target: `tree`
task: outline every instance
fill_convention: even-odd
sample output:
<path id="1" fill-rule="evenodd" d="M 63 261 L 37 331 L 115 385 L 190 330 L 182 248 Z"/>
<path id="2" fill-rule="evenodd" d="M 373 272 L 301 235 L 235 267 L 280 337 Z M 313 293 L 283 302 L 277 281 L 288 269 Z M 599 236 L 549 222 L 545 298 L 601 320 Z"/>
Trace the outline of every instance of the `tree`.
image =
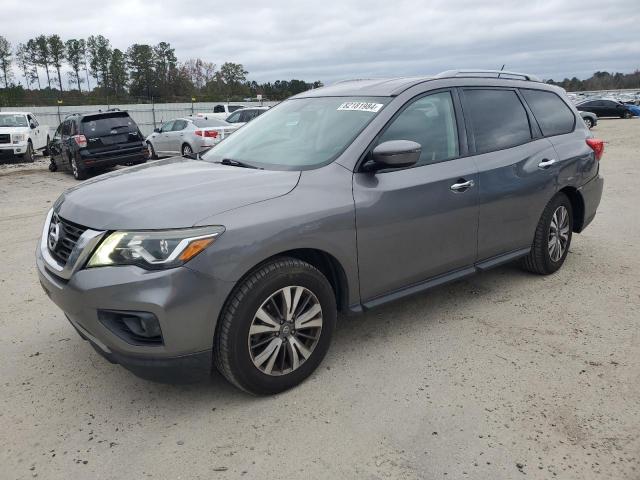
<path id="1" fill-rule="evenodd" d="M 32 79 L 37 81 L 39 91 L 41 89 L 41 85 L 38 70 L 39 62 L 38 47 L 36 43 L 35 39 L 29 39 L 26 45 L 26 53 L 28 61 L 32 68 Z"/>
<path id="2" fill-rule="evenodd" d="M 51 63 L 48 41 L 45 35 L 39 35 L 34 40 L 35 44 L 36 64 L 44 68 L 46 73 L 48 87 L 51 88 L 51 82 L 49 72 L 49 66 Z"/>
<path id="3" fill-rule="evenodd" d="M 112 52 L 110 65 L 109 68 L 109 73 L 111 84 L 111 88 L 116 96 L 121 95 L 125 92 L 127 77 L 126 57 L 122 51 L 116 48 Z"/>
<path id="4" fill-rule="evenodd" d="M 89 58 L 89 64 L 92 74 L 97 80 L 99 86 L 105 89 L 109 87 L 109 73 L 111 60 L 112 50 L 110 45 L 110 41 L 100 34 L 96 36 L 90 36 L 87 40 L 87 47 Z"/>
<path id="5" fill-rule="evenodd" d="M 19 68 L 22 72 L 26 83 L 27 89 L 30 89 L 33 78 L 32 67 L 30 63 L 29 54 L 27 46 L 23 43 L 19 43 L 16 48 L 16 52 L 15 55 L 17 64 Z"/>
<path id="6" fill-rule="evenodd" d="M 126 52 L 127 64 L 130 70 L 130 94 L 136 96 L 145 96 L 150 99 L 155 91 L 155 86 L 153 82 L 155 74 L 154 69 L 154 50 L 150 45 L 142 44 L 132 44 Z"/>
<path id="7" fill-rule="evenodd" d="M 51 61 L 52 66 L 56 68 L 58 79 L 60 92 L 62 92 L 62 88 L 61 71 L 62 63 L 65 58 L 65 45 L 58 34 L 54 34 L 46 38 L 48 44 Z"/>
<path id="8" fill-rule="evenodd" d="M 5 88 L 9 88 L 9 82 L 12 77 L 11 62 L 12 64 L 12 51 L 10 42 L 4 37 L 0 35 L 0 68 L 2 71 Z"/>
<path id="9" fill-rule="evenodd" d="M 176 78 L 177 60 L 175 54 L 175 50 L 171 47 L 169 43 L 161 42 L 154 47 L 153 46 L 154 62 L 154 68 L 156 81 L 154 82 L 158 88 L 161 95 L 165 96 L 169 94 L 171 90 L 169 86 L 172 80 Z"/>
<path id="10" fill-rule="evenodd" d="M 84 59 L 83 60 L 82 44 L 84 44 L 84 40 L 70 39 L 65 42 L 66 55 L 68 63 L 72 70 L 69 74 L 69 76 L 73 82 L 77 84 L 78 91 L 81 91 L 81 84 L 83 80 L 80 75 L 80 72 Z"/>

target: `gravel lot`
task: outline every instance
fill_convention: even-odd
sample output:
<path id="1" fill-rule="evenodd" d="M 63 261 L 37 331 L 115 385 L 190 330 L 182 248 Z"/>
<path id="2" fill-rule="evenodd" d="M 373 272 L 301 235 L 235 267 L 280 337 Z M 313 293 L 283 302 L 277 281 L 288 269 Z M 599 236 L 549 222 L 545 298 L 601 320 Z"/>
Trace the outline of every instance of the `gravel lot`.
<path id="1" fill-rule="evenodd" d="M 341 319 L 333 346 L 320 370 L 300 387 L 271 398 L 252 398 L 234 389 L 217 374 L 206 384 L 171 386 L 146 382 L 107 362 L 83 342 L 38 285 L 33 253 L 45 213 L 62 190 L 76 183 L 68 173 L 48 173 L 44 160 L 25 169 L 18 166 L 0 167 L 0 252 L 4 258 L 0 280 L 0 377 L 2 381 L 0 419 L 0 478 L 90 479 L 361 478 L 517 479 L 521 478 L 602 479 L 640 479 L 640 193 L 636 181 L 640 174 L 640 120 L 602 120 L 594 132 L 609 142 L 602 163 L 606 189 L 597 217 L 585 233 L 575 236 L 565 267 L 551 277 L 536 277 L 510 265 L 359 316 Z"/>

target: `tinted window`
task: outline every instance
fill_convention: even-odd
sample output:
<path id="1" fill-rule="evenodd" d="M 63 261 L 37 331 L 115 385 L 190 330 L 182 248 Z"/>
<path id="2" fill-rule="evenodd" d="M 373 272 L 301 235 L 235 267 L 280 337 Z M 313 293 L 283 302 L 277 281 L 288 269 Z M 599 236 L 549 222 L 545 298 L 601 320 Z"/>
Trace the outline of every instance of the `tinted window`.
<path id="1" fill-rule="evenodd" d="M 239 105 L 235 105 L 233 106 L 228 106 L 228 110 L 230 113 L 235 111 L 241 108 L 245 108 L 243 106 Z"/>
<path id="2" fill-rule="evenodd" d="M 212 127 L 225 126 L 229 124 L 222 120 L 216 119 L 198 118 L 192 119 L 192 121 L 196 127 L 204 128 L 205 127 Z"/>
<path id="3" fill-rule="evenodd" d="M 465 116 L 468 112 L 472 125 L 472 129 L 475 139 L 476 153 L 480 153 L 503 149 L 522 144 L 530 140 L 531 136 L 530 128 L 526 111 L 515 92 L 510 90 L 490 90 L 474 89 L 464 91 L 465 103 Z"/>
<path id="4" fill-rule="evenodd" d="M 213 110 L 214 113 L 225 113 L 225 109 L 223 105 L 216 105 Z"/>
<path id="5" fill-rule="evenodd" d="M 187 122 L 184 120 L 176 120 L 173 125 L 172 130 L 173 131 L 180 131 L 187 127 Z"/>
<path id="6" fill-rule="evenodd" d="M 67 136 L 71 135 L 71 121 L 67 120 L 63 122 L 62 129 L 62 134 L 63 136 Z"/>
<path id="7" fill-rule="evenodd" d="M 82 119 L 82 129 L 84 134 L 91 137 L 98 137 L 116 134 L 137 133 L 137 126 L 127 113 L 114 113 L 112 114 L 99 116 L 95 115 L 87 116 Z"/>
<path id="8" fill-rule="evenodd" d="M 520 90 L 534 115 L 542 131 L 543 135 L 550 136 L 568 133 L 573 131 L 575 120 L 574 115 L 570 108 L 555 94 L 551 92 L 535 90 Z"/>
<path id="9" fill-rule="evenodd" d="M 240 121 L 240 116 L 242 112 L 237 111 L 229 116 L 226 121 L 229 123 L 236 123 Z"/>
<path id="10" fill-rule="evenodd" d="M 410 104 L 389 126 L 380 137 L 378 144 L 393 140 L 409 140 L 419 143 L 423 149 L 417 165 L 429 164 L 453 158 L 459 156 L 457 130 L 453 104 L 450 92 L 442 92 L 423 97 Z"/>

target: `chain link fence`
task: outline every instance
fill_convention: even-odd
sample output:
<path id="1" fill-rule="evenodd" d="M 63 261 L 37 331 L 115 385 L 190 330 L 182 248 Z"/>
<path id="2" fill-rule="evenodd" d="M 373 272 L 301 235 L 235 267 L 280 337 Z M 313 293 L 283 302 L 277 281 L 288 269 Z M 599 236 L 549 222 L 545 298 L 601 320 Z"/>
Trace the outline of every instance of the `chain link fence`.
<path id="1" fill-rule="evenodd" d="M 2 107 L 0 111 L 21 111 L 34 113 L 42 124 L 49 126 L 53 133 L 57 127 L 69 114 L 82 114 L 100 111 L 104 111 L 115 108 L 128 112 L 145 136 L 150 134 L 157 127 L 165 121 L 196 114 L 213 112 L 215 107 L 219 105 L 260 106 L 273 106 L 279 102 L 264 101 L 266 102 L 204 102 L 182 103 L 158 103 L 136 104 L 113 104 L 72 106 L 62 105 L 41 107 Z"/>

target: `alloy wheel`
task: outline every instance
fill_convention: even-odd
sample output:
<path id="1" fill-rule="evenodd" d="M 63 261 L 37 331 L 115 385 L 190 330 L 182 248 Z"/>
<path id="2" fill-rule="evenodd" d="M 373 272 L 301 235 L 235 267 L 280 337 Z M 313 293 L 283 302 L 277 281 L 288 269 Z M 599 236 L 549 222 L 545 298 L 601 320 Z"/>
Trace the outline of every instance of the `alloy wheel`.
<path id="1" fill-rule="evenodd" d="M 548 250 L 550 258 L 554 262 L 560 261 L 566 250 L 569 239 L 569 231 L 570 227 L 568 210 L 565 206 L 561 205 L 554 211 L 550 225 L 548 239 Z"/>
<path id="2" fill-rule="evenodd" d="M 270 295 L 264 303 L 260 306 L 255 314 L 249 330 L 248 343 L 251 359 L 255 367 L 263 373 L 274 376 L 287 374 L 299 368 L 311 355 L 319 341 L 323 324 L 322 308 L 316 295 L 307 288 L 300 286 L 287 286 Z"/>
<path id="3" fill-rule="evenodd" d="M 184 156 L 188 155 L 192 153 L 192 150 L 190 146 L 188 145 L 184 145 L 182 151 L 182 155 Z"/>
<path id="4" fill-rule="evenodd" d="M 78 179 L 79 173 L 76 159 L 72 158 L 71 163 L 73 176 Z"/>

